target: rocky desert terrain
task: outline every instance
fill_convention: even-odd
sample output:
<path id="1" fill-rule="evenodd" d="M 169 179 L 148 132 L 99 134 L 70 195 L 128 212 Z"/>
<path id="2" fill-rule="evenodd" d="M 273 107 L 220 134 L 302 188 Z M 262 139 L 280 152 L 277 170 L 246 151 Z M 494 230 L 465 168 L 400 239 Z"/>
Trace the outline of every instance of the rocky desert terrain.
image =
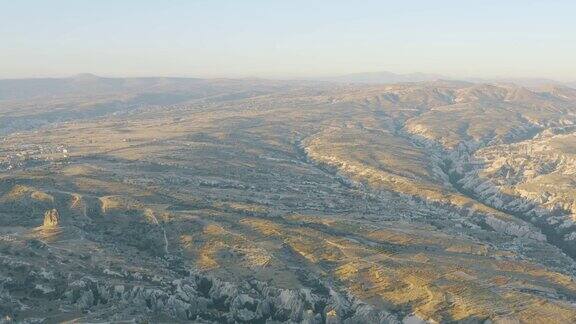
<path id="1" fill-rule="evenodd" d="M 510 84 L 486 84 L 455 81 L 433 81 L 393 84 L 353 84 L 332 82 L 165 78 L 105 78 L 89 75 L 57 79 L 0 80 L 0 313 L 2 322 L 47 323 L 145 322 L 248 323 L 416 323 L 424 322 L 509 323 L 576 323 L 576 89 L 559 86 L 526 88 Z"/>

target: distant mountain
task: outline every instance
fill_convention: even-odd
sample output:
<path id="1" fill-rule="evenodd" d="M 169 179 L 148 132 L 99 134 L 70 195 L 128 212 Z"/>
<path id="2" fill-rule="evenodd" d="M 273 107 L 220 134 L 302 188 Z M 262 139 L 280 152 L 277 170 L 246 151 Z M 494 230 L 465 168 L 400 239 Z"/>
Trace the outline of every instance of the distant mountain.
<path id="1" fill-rule="evenodd" d="M 333 77 L 324 79 L 326 81 L 349 83 L 379 84 L 390 83 L 422 82 L 428 81 L 445 80 L 450 78 L 442 75 L 436 74 L 417 73 L 403 74 L 398 74 L 386 71 L 379 72 L 357 73 Z"/>
<path id="2" fill-rule="evenodd" d="M 419 73 L 399 74 L 382 70 L 381 72 L 374 72 L 347 74 L 328 78 L 321 79 L 326 81 L 346 83 L 377 84 L 407 83 L 412 82 L 425 82 L 443 80 L 457 80 L 466 81 L 474 83 L 503 84 L 512 84 L 524 87 L 535 88 L 553 85 L 561 85 L 576 88 L 576 82 L 571 82 L 567 83 L 547 78 L 455 78 L 439 74 Z"/>
<path id="3" fill-rule="evenodd" d="M 468 81 L 476 83 L 506 84 L 512 84 L 524 87 L 535 88 L 544 86 L 557 85 L 567 85 L 564 83 L 556 80 L 544 78 L 469 78 Z"/>
<path id="4" fill-rule="evenodd" d="M 23 99 L 58 96 L 74 96 L 90 94 L 91 95 L 150 90 L 157 88 L 162 88 L 178 86 L 189 86 L 198 83 L 198 79 L 188 78 L 161 78 L 157 77 L 141 78 L 113 78 L 101 77 L 91 74 L 80 74 L 66 78 L 46 78 L 24 79 L 8 79 L 0 80 L 0 100 Z"/>
<path id="5" fill-rule="evenodd" d="M 416 73 L 400 74 L 385 71 L 381 72 L 357 73 L 312 80 L 291 80 L 231 79 L 208 79 L 169 77 L 153 77 L 119 78 L 102 77 L 92 74 L 86 73 L 64 78 L 4 79 L 0 79 L 0 100 L 26 100 L 53 97 L 75 97 L 120 94 L 132 94 L 170 92 L 189 92 L 199 91 L 203 93 L 208 89 L 217 92 L 224 87 L 231 87 L 241 92 L 256 85 L 267 90 L 280 89 L 288 85 L 309 85 L 315 81 L 358 84 L 387 84 L 421 82 L 430 82 L 442 80 L 450 83 L 457 82 L 487 83 L 494 84 L 514 84 L 531 88 L 539 88 L 545 86 L 568 86 L 576 89 L 576 82 L 564 83 L 549 79 L 526 78 L 512 79 L 491 79 L 469 78 L 456 79 L 438 74 Z"/>
<path id="6" fill-rule="evenodd" d="M 95 96 L 121 94 L 166 93 L 180 93 L 205 95 L 209 93 L 218 94 L 225 90 L 238 92 L 247 91 L 253 91 L 253 85 L 263 90 L 283 89 L 286 85 L 297 84 L 310 84 L 306 81 L 294 81 L 246 79 L 205 79 L 178 77 L 152 77 L 118 78 L 102 77 L 91 74 L 79 74 L 74 76 L 65 78 L 4 79 L 0 79 L 0 100 L 26 100 L 42 98 Z"/>

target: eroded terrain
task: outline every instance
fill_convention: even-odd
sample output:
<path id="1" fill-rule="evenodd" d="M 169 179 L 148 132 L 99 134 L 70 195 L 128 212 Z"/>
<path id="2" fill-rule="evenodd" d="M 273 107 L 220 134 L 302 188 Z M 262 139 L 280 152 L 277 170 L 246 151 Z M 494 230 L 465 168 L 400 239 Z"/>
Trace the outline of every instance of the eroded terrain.
<path id="1" fill-rule="evenodd" d="M 5 321 L 84 322 L 107 320 L 227 322 L 398 323 L 408 319 L 436 321 L 569 323 L 576 322 L 575 239 L 573 219 L 576 182 L 574 170 L 576 91 L 566 88 L 528 89 L 512 86 L 443 82 L 391 85 L 352 85 L 254 80 L 108 79 L 86 76 L 61 83 L 48 94 L 17 84 L 0 93 L 0 207 L 0 311 Z"/>

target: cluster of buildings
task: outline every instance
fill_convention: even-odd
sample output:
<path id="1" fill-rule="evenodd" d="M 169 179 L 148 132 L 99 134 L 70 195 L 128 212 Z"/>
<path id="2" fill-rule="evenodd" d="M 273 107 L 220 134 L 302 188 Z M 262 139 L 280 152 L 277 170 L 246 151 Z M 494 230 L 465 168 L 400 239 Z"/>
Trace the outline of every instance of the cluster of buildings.
<path id="1" fill-rule="evenodd" d="M 34 162 L 43 161 L 51 161 L 57 158 L 67 158 L 69 153 L 69 149 L 63 145 L 41 144 L 17 144 L 0 149 L 0 171 L 3 172 L 24 167 Z"/>

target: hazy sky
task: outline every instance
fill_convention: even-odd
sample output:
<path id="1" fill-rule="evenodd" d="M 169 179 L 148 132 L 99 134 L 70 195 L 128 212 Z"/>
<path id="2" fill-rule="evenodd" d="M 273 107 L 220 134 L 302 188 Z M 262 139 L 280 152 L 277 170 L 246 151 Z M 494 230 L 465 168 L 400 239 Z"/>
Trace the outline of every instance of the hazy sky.
<path id="1" fill-rule="evenodd" d="M 576 81 L 576 0 L 570 0 L 418 0 L 373 1 L 353 0 L 227 0 L 0 0 L 0 77 L 63 76 L 86 72 L 109 76 L 214 76 L 303 77 L 387 70 L 395 72 L 431 72 L 457 76 L 545 77 Z"/>

